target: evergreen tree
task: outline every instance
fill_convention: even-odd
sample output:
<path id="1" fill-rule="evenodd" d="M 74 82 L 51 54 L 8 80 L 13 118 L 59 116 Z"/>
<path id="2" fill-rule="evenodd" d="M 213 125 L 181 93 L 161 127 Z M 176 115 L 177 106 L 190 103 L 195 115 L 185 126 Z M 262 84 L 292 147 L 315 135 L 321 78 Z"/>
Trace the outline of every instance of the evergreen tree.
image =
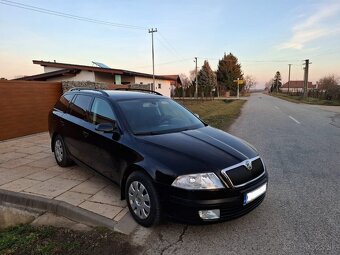
<path id="1" fill-rule="evenodd" d="M 207 60 L 205 60 L 203 65 L 201 69 L 198 74 L 198 84 L 202 91 L 203 90 L 205 92 L 205 96 L 206 95 L 210 94 L 211 90 L 216 87 L 217 83 L 216 80 L 216 76 L 212 69 L 211 68 Z"/>
<path id="2" fill-rule="evenodd" d="M 217 81 L 219 86 L 221 90 L 228 91 L 232 91 L 235 95 L 237 90 L 237 84 L 233 81 L 238 78 L 243 79 L 243 73 L 241 69 L 241 65 L 238 63 L 238 59 L 231 53 L 227 54 L 229 55 L 224 54 L 223 58 L 219 61 L 218 65 L 218 69 L 216 73 L 217 77 Z M 242 89 L 240 86 L 240 90 Z"/>
<path id="3" fill-rule="evenodd" d="M 277 71 L 274 77 L 271 88 L 271 92 L 279 92 L 281 89 L 282 84 L 281 79 L 281 75 L 279 71 Z"/>

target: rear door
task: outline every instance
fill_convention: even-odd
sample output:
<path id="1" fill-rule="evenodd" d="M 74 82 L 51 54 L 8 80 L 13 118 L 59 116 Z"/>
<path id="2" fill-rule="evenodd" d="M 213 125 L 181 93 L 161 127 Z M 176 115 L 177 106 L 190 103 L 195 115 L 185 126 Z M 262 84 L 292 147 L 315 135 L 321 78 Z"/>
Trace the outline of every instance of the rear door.
<path id="1" fill-rule="evenodd" d="M 69 113 L 65 118 L 64 139 L 70 154 L 79 160 L 83 162 L 87 155 L 84 149 L 85 141 L 89 134 L 88 130 L 90 125 L 91 124 L 87 121 L 88 119 L 90 106 L 93 99 L 94 98 L 88 95 L 77 94 L 73 99 L 69 107 Z"/>

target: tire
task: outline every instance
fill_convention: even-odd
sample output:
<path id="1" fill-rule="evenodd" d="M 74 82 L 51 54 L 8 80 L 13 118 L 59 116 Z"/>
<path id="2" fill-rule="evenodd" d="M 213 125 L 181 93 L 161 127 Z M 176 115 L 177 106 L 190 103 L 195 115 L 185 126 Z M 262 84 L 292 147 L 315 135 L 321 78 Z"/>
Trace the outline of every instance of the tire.
<path id="1" fill-rule="evenodd" d="M 66 167 L 72 164 L 71 158 L 70 160 L 64 141 L 60 135 L 57 135 L 54 140 L 53 144 L 54 154 L 57 164 L 62 167 Z"/>
<path id="2" fill-rule="evenodd" d="M 158 224 L 161 218 L 161 209 L 158 195 L 156 190 L 153 184 L 151 179 L 145 174 L 141 172 L 132 172 L 127 179 L 125 187 L 125 195 L 126 199 L 130 212 L 137 223 L 145 227 L 150 227 L 154 225 Z"/>

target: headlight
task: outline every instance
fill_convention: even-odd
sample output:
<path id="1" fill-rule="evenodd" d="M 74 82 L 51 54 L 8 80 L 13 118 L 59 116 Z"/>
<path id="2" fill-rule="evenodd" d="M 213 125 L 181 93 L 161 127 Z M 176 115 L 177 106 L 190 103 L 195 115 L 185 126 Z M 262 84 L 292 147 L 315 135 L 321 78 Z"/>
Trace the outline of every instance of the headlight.
<path id="1" fill-rule="evenodd" d="M 201 174 L 195 174 L 183 175 L 176 178 L 172 185 L 173 186 L 180 188 L 192 190 L 211 189 L 219 189 L 224 188 L 224 186 L 218 177 L 213 173 L 205 173 Z"/>

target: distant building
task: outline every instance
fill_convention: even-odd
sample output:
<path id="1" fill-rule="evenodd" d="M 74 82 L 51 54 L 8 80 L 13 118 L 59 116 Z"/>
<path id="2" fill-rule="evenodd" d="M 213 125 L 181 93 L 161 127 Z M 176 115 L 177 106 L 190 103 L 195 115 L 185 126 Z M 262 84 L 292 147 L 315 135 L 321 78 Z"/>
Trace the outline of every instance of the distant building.
<path id="1" fill-rule="evenodd" d="M 38 64 L 44 67 L 44 73 L 30 76 L 25 76 L 14 80 L 41 81 L 84 81 L 101 82 L 122 85 L 136 84 L 145 85 L 151 85 L 153 82 L 153 75 L 151 74 L 143 73 L 120 69 L 116 69 L 104 67 L 91 66 L 72 64 L 53 62 L 33 60 L 33 64 Z M 155 75 L 155 91 L 156 91 L 166 96 L 170 97 L 172 88 L 181 83 L 180 79 L 178 75 Z"/>
<path id="2" fill-rule="evenodd" d="M 303 92 L 304 88 L 304 81 L 290 81 L 289 86 L 289 91 L 292 92 Z M 288 92 L 288 82 L 286 82 L 281 88 L 282 92 Z M 316 85 L 313 85 L 312 82 L 308 82 L 307 87 L 308 90 L 317 88 L 316 87 Z"/>

